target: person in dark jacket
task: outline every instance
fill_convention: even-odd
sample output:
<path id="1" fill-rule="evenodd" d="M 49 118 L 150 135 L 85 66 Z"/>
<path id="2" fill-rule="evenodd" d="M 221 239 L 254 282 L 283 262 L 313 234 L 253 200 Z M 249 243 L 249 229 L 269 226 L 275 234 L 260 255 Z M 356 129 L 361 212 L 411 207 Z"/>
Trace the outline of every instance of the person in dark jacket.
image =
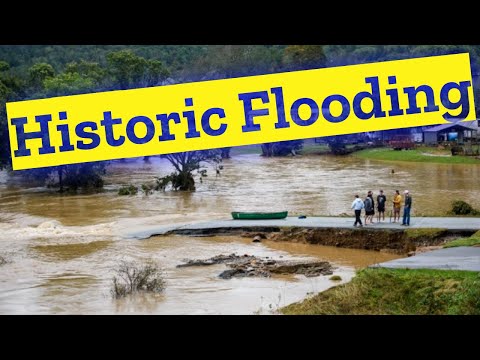
<path id="1" fill-rule="evenodd" d="M 368 219 L 370 219 L 370 224 L 373 224 L 373 217 L 375 213 L 374 208 L 375 204 L 373 198 L 372 191 L 368 191 L 367 197 L 364 201 L 365 211 L 365 225 L 369 224 L 368 223 Z"/>
<path id="2" fill-rule="evenodd" d="M 377 205 L 378 214 L 378 219 L 379 223 L 383 218 L 383 222 L 385 219 L 385 205 L 387 200 L 385 195 L 384 194 L 383 190 L 380 190 L 380 194 L 377 197 Z"/>
<path id="3" fill-rule="evenodd" d="M 411 225 L 410 224 L 410 215 L 412 204 L 412 198 L 408 190 L 405 190 L 405 199 L 404 208 L 403 221 L 402 225 L 407 226 Z"/>

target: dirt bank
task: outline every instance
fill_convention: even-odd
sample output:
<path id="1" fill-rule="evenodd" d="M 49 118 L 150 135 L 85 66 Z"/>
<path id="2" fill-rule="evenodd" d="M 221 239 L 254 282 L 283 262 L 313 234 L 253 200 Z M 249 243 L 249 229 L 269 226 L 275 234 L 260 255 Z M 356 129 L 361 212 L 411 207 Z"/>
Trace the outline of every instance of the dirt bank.
<path id="1" fill-rule="evenodd" d="M 224 227 L 189 229 L 175 229 L 163 235 L 213 236 L 218 235 L 242 236 L 257 241 L 261 241 L 265 239 L 273 241 L 283 241 L 360 249 L 390 252 L 398 254 L 408 254 L 413 255 L 416 251 L 433 246 L 441 246 L 452 240 L 472 235 L 476 230 L 464 230 L 429 228 L 403 228 L 399 229 L 371 228 L 332 228 L 290 227 L 278 227 L 274 226 L 256 227 Z"/>
<path id="2" fill-rule="evenodd" d="M 264 234 L 268 240 L 277 241 L 285 241 L 341 247 L 380 251 L 386 251 L 401 254 L 406 254 L 414 252 L 424 247 L 437 246 L 444 244 L 448 241 L 459 236 L 467 236 L 470 234 L 453 234 L 451 231 L 443 229 L 411 229 L 401 230 L 357 229 L 347 230 L 349 229 L 301 228 L 288 228 L 275 233 Z"/>

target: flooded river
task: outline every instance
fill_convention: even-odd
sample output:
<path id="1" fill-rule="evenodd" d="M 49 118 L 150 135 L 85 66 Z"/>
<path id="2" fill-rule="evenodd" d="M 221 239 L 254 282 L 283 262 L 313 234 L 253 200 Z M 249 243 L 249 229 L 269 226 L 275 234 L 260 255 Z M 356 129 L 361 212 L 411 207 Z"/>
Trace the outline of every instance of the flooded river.
<path id="1" fill-rule="evenodd" d="M 0 267 L 0 314 L 39 313 L 43 314 L 88 313 L 229 314 L 262 312 L 300 300 L 308 294 L 320 291 L 334 284 L 326 277 L 307 278 L 303 276 L 222 280 L 217 277 L 225 265 L 197 268 L 176 268 L 185 258 L 206 258 L 220 254 L 236 253 L 287 259 L 309 258 L 332 261 L 337 268 L 334 272 L 346 281 L 354 274 L 354 269 L 390 259 L 396 256 L 375 252 L 286 243 L 251 243 L 249 239 L 230 237 L 192 237 L 174 236 L 141 240 L 127 239 L 125 234 L 157 225 L 165 225 L 228 218 L 231 211 L 254 210 L 258 211 L 289 210 L 291 215 L 336 215 L 349 212 L 353 194 L 383 188 L 390 201 L 394 189 L 410 189 L 414 203 L 413 214 L 444 214 L 453 199 L 463 199 L 480 209 L 480 188 L 476 180 L 480 177 L 480 166 L 413 163 L 383 163 L 347 157 L 309 157 L 266 159 L 256 155 L 239 155 L 225 161 L 221 176 L 210 174 L 194 193 L 156 193 L 152 195 L 117 196 L 120 185 L 146 183 L 171 171 L 169 164 L 157 158 L 113 163 L 108 169 L 105 191 L 97 194 L 62 195 L 45 188 L 19 188 L 4 172 L 0 172 L 0 254 L 10 262 Z M 147 295 L 112 301 L 109 292 L 113 270 L 121 259 L 148 259 L 155 259 L 163 267 L 167 283 L 166 291 L 160 295 Z"/>

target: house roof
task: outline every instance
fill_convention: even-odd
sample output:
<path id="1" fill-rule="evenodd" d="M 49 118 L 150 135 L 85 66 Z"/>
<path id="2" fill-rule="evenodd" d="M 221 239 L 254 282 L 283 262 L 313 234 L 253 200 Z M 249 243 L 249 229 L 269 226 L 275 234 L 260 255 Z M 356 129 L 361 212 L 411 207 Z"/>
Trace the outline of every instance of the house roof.
<path id="1" fill-rule="evenodd" d="M 455 123 L 443 124 L 423 131 L 426 132 L 438 132 L 442 131 L 447 130 L 454 127 L 460 127 L 465 129 L 466 130 L 478 130 L 475 126 L 476 120 L 472 121 L 462 122 Z"/>

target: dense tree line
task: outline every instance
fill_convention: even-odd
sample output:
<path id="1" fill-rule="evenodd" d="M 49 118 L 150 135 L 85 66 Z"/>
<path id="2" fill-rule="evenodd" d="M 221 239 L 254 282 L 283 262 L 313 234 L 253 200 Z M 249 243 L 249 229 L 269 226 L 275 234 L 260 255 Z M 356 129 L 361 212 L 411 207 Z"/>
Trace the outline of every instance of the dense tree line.
<path id="1" fill-rule="evenodd" d="M 405 45 L 380 46 L 354 45 L 204 45 L 183 46 L 167 45 L 125 45 L 9 45 L 0 47 L 0 168 L 8 165 L 10 161 L 5 103 L 9 101 L 85 93 L 89 92 L 161 85 L 167 82 L 182 82 L 223 78 L 351 64 L 464 52 L 471 53 L 473 73 L 480 72 L 480 46 L 442 45 L 413 46 Z M 105 170 L 104 164 L 85 164 L 81 166 L 69 166 L 27 171 L 25 175 L 52 181 L 62 187 L 76 188 L 84 186 L 102 186 L 101 176 Z M 284 155 L 301 148 L 301 142 L 296 141 L 264 145 L 263 149 L 266 156 Z"/>

